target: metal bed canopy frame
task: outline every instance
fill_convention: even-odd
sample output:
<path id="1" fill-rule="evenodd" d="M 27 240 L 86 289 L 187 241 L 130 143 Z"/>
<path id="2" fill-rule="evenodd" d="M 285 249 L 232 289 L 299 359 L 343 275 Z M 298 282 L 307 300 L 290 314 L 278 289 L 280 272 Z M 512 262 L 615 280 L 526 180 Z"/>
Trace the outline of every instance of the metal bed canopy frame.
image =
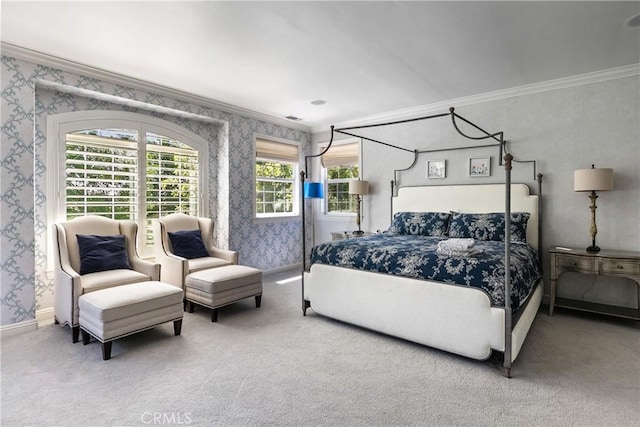
<path id="1" fill-rule="evenodd" d="M 397 188 L 398 173 L 412 169 L 417 163 L 419 154 L 449 151 L 466 150 L 479 148 L 498 147 L 499 166 L 504 166 L 505 172 L 505 236 L 511 236 L 511 172 L 513 163 L 531 163 L 533 167 L 533 179 L 538 181 L 538 217 L 541 221 L 542 195 L 542 173 L 536 174 L 536 160 L 517 160 L 508 152 L 503 131 L 491 133 L 456 113 L 454 107 L 450 107 L 449 112 L 401 120 L 372 124 L 340 128 L 335 128 L 332 124 L 330 140 L 325 149 L 319 153 L 305 156 L 305 167 L 300 173 L 302 234 L 302 309 L 304 317 L 310 304 L 304 297 L 304 277 L 306 270 L 306 246 L 304 184 L 307 177 L 308 163 L 309 159 L 320 157 L 326 153 L 331 147 L 336 133 L 358 138 L 374 143 L 415 154 L 412 163 L 406 168 L 394 170 L 393 180 L 391 180 L 391 204 Z M 460 147 L 423 150 L 411 150 L 355 133 L 354 131 L 447 117 L 448 115 L 454 128 L 462 137 L 475 141 L 494 140 L 487 144 L 478 144 Z M 510 298 L 505 297 L 505 331 L 504 372 L 506 377 L 511 378 L 511 367 L 512 343 L 511 339 L 512 323 L 512 312 Z M 511 261 L 511 246 L 505 243 L 505 296 L 510 295 L 511 277 L 510 269 Z M 458 125 L 457 120 L 461 121 L 481 132 L 481 136 L 471 136 L 462 131 Z M 538 255 L 541 259 L 541 247 L 542 227 L 538 226 Z M 394 210 L 391 205 L 391 215 Z"/>

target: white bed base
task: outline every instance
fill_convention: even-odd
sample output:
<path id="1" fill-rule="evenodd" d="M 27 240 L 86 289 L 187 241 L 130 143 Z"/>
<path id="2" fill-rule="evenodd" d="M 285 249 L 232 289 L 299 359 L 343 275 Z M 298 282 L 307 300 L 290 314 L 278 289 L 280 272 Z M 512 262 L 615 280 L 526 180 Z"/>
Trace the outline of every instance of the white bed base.
<path id="1" fill-rule="evenodd" d="M 507 335 L 505 323 L 506 311 L 500 307 L 492 307 L 488 294 L 480 289 L 333 266 L 314 264 L 304 278 L 304 298 L 316 313 L 342 321 L 432 347 L 479 360 L 487 359 L 493 350 L 504 351 Z M 505 212 L 505 186 L 501 184 L 481 185 L 402 187 L 394 201 L 392 211 L 456 211 L 474 213 Z M 529 195 L 529 188 L 523 184 L 512 184 L 511 189 L 511 212 L 530 212 L 526 239 L 533 247 L 538 247 L 538 195 Z M 542 300 L 543 286 L 539 283 L 515 326 L 511 331 L 511 363 L 517 357 Z"/>

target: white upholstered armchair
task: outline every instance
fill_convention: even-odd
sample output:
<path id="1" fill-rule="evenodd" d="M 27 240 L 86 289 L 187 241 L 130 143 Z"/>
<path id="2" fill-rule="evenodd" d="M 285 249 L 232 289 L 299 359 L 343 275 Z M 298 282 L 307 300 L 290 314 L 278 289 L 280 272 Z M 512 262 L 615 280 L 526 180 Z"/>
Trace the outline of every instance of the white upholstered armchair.
<path id="1" fill-rule="evenodd" d="M 120 221 L 98 216 L 89 215 L 54 225 L 53 233 L 55 252 L 54 280 L 55 292 L 55 323 L 71 326 L 73 343 L 77 342 L 79 337 L 79 314 L 78 301 L 80 296 L 86 293 L 116 286 L 159 279 L 161 266 L 139 258 L 136 248 L 137 224 L 131 221 Z M 110 248 L 115 247 L 118 252 L 105 255 L 103 250 L 91 259 L 89 254 L 103 243 L 110 244 Z M 82 250 L 79 244 L 78 234 L 82 243 Z M 81 251 L 84 257 L 81 264 Z"/>
<path id="2" fill-rule="evenodd" d="M 161 266 L 161 281 L 185 288 L 185 278 L 188 274 L 198 271 L 238 263 L 238 256 L 237 252 L 215 247 L 213 241 L 214 221 L 209 218 L 195 217 L 180 213 L 174 213 L 152 222 L 156 260 Z M 176 254 L 176 245 L 172 245 L 169 233 L 198 231 L 206 251 L 200 254 L 191 251 L 192 247 L 188 248 L 192 256 L 186 257 Z"/>

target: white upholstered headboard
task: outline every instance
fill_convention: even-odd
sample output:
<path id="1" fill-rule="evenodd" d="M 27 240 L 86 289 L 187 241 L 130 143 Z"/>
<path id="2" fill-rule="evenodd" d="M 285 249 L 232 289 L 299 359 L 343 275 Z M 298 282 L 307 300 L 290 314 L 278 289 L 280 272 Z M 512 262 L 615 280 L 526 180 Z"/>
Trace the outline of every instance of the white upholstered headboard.
<path id="1" fill-rule="evenodd" d="M 392 213 L 403 212 L 446 212 L 453 211 L 467 213 L 480 213 L 505 212 L 505 184 L 481 184 L 481 185 L 411 186 L 399 188 L 398 195 L 392 198 Z M 538 195 L 531 195 L 529 188 L 526 184 L 511 184 L 511 212 L 527 212 L 531 214 L 527 227 L 527 242 L 537 249 L 539 245 L 538 238 L 539 223 L 538 204 Z"/>

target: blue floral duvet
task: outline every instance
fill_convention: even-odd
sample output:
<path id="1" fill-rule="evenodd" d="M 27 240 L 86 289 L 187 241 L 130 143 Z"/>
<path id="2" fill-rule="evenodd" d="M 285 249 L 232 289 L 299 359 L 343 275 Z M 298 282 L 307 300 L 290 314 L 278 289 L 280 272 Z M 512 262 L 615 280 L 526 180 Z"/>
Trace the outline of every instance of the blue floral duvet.
<path id="1" fill-rule="evenodd" d="M 317 263 L 352 268 L 480 288 L 488 293 L 494 306 L 504 307 L 504 241 L 475 241 L 473 254 L 461 257 L 449 257 L 437 255 L 436 251 L 438 242 L 447 238 L 385 233 L 330 242 L 314 246 L 311 255 L 311 264 Z M 528 244 L 511 242 L 511 307 L 514 312 L 525 302 L 537 281 L 543 275 L 536 250 Z"/>

